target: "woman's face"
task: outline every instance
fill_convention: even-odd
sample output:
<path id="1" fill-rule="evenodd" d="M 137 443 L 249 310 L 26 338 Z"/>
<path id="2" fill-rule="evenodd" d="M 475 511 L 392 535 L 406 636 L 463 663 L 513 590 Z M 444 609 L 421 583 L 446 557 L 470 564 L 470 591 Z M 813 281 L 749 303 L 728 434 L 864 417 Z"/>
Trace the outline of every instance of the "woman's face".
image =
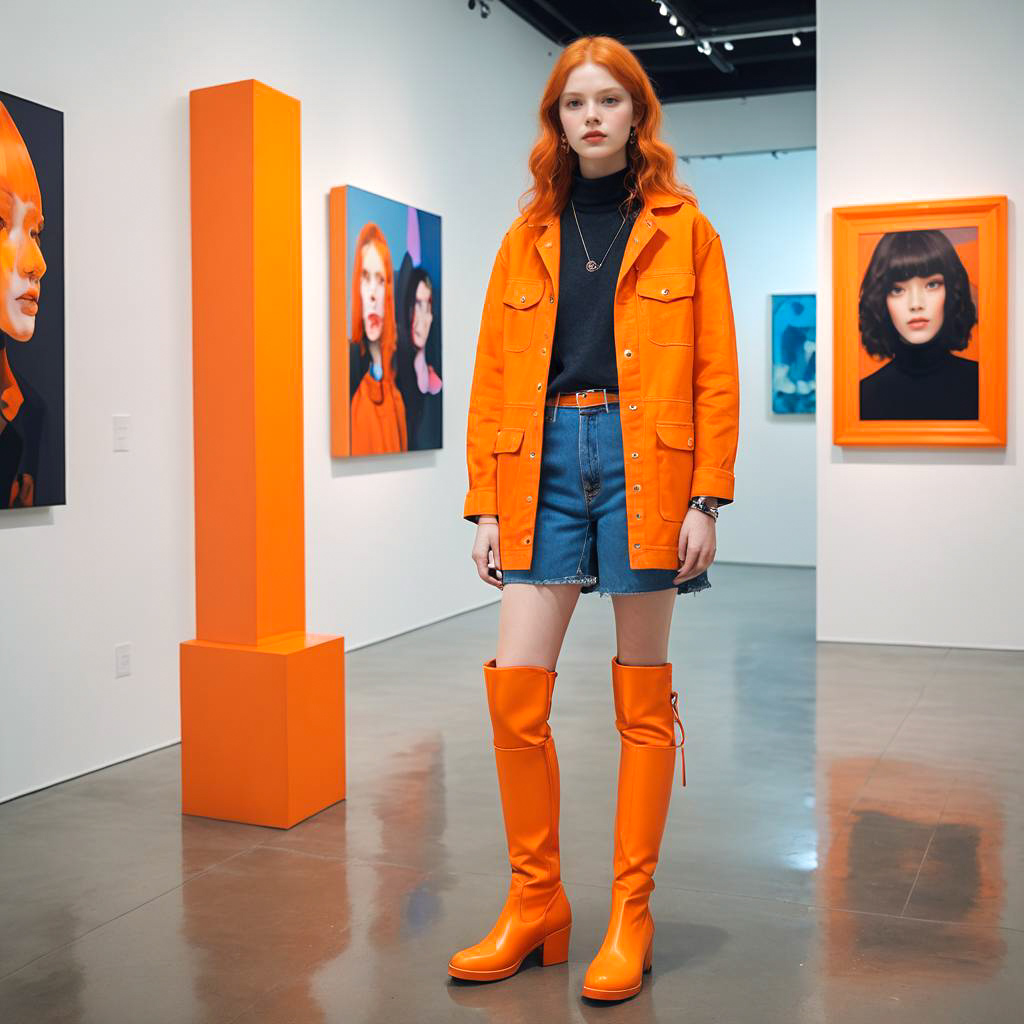
<path id="1" fill-rule="evenodd" d="M 412 340 L 416 347 L 422 349 L 426 344 L 432 322 L 432 296 L 430 288 L 425 281 L 421 280 L 416 287 L 412 321 Z"/>
<path id="2" fill-rule="evenodd" d="M 625 149 L 631 128 L 635 122 L 632 99 L 628 91 L 601 65 L 588 62 L 572 69 L 559 100 L 559 114 L 563 130 L 570 145 L 579 155 L 581 172 L 590 177 L 611 173 L 625 166 Z"/>
<path id="3" fill-rule="evenodd" d="M 940 272 L 926 277 L 917 276 L 906 280 L 894 282 L 887 293 L 887 307 L 895 329 L 906 342 L 913 344 L 924 343 L 933 339 L 942 326 L 944 317 L 945 291 L 944 277 Z"/>
<path id="4" fill-rule="evenodd" d="M 364 245 L 361 256 L 361 271 L 360 288 L 364 334 L 370 342 L 379 342 L 382 333 L 386 296 L 386 278 L 384 265 L 376 244 L 371 241 Z"/>
<path id="5" fill-rule="evenodd" d="M 30 340 L 34 332 L 40 294 L 40 280 L 47 270 L 39 244 L 39 237 L 43 224 L 41 205 L 38 195 L 27 200 L 16 194 L 5 179 L 0 179 L 0 331 L 15 340 L 23 342 Z"/>

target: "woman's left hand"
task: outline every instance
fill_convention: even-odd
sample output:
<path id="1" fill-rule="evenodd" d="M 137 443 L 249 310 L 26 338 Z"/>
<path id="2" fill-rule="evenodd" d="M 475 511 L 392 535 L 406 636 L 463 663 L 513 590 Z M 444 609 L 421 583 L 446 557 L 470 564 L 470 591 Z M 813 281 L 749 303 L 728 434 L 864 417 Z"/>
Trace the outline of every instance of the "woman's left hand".
<path id="1" fill-rule="evenodd" d="M 716 522 L 712 517 L 697 509 L 689 508 L 680 529 L 678 545 L 678 555 L 681 565 L 673 581 L 676 586 L 709 568 L 714 559 L 716 551 Z"/>

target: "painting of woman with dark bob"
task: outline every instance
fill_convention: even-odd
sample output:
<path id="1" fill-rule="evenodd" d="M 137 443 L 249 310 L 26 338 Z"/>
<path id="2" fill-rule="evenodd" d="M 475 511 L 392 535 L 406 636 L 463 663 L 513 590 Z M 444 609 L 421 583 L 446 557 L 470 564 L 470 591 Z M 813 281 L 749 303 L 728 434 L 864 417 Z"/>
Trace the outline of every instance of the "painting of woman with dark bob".
<path id="1" fill-rule="evenodd" d="M 438 318 L 439 304 L 435 302 L 435 287 L 430 275 L 424 267 L 415 265 L 407 252 L 400 269 L 396 320 L 398 340 L 396 357 L 398 386 L 404 400 L 409 450 L 442 448 L 442 380 L 439 372 L 441 351 Z"/>
<path id="2" fill-rule="evenodd" d="M 944 230 L 912 230 L 884 233 L 873 253 L 860 286 L 859 327 L 861 344 L 871 357 L 889 361 L 860 381 L 860 420 L 976 420 L 979 416 L 979 362 L 956 354 L 967 347 L 978 317 L 966 269 Z"/>

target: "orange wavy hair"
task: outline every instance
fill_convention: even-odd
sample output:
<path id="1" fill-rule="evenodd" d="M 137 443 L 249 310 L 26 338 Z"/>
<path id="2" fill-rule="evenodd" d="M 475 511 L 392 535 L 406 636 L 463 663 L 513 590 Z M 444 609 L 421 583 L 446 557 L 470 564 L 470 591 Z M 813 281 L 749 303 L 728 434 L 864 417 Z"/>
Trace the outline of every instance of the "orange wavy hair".
<path id="1" fill-rule="evenodd" d="M 356 241 L 352 279 L 351 318 L 351 343 L 359 345 L 361 355 L 365 355 L 367 351 L 364 333 L 362 300 L 360 287 L 363 259 L 363 249 L 367 243 L 372 242 L 376 245 L 385 273 L 385 294 L 382 329 L 380 339 L 382 368 L 386 378 L 392 378 L 392 358 L 395 350 L 397 334 L 394 307 L 394 280 L 393 265 L 388 244 L 379 226 L 373 222 L 367 222 L 361 230 Z"/>
<path id="2" fill-rule="evenodd" d="M 529 166 L 534 185 L 520 196 L 519 209 L 526 219 L 546 220 L 559 214 L 568 201 L 573 173 L 579 168 L 579 158 L 573 149 L 564 154 L 559 144 L 562 129 L 559 113 L 559 101 L 571 71 L 589 61 L 603 66 L 630 95 L 639 120 L 636 126 L 636 144 L 627 144 L 627 160 L 630 172 L 625 176 L 631 202 L 655 192 L 673 195 L 696 206 L 698 201 L 692 189 L 677 180 L 675 173 L 676 156 L 672 148 L 660 140 L 661 106 L 645 71 L 633 53 L 617 40 L 608 36 L 584 36 L 575 40 L 561 53 L 552 70 L 541 99 L 539 115 L 541 134 L 530 155 Z"/>

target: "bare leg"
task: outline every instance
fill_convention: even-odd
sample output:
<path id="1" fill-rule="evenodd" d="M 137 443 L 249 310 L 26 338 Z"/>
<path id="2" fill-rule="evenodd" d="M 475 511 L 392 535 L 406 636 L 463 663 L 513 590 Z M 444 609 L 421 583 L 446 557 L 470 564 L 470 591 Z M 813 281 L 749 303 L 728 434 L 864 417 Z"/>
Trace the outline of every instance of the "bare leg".
<path id="1" fill-rule="evenodd" d="M 518 583 L 506 585 L 502 591 L 500 619 L 496 663 L 498 667 L 509 665 L 538 665 L 553 671 L 571 617 L 580 595 L 581 584 L 539 584 Z"/>
<path id="2" fill-rule="evenodd" d="M 612 595 L 616 629 L 617 653 L 618 660 L 625 665 L 655 665 L 667 662 L 669 632 L 678 592 L 674 588 L 628 595 Z"/>

